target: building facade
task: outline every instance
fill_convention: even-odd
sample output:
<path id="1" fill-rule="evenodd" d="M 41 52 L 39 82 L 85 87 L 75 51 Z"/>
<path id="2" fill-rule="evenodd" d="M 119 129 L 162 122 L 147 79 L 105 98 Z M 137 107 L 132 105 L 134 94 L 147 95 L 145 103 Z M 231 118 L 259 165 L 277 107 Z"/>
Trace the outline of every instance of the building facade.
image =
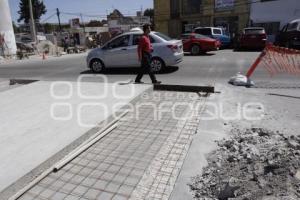
<path id="1" fill-rule="evenodd" d="M 155 15 L 154 17 L 156 30 L 163 32 L 173 37 L 178 37 L 182 33 L 191 31 L 194 27 L 201 26 L 213 26 L 224 27 L 229 33 L 234 34 L 239 32 L 245 27 L 249 24 L 250 6 L 249 0 L 154 0 Z"/>
<path id="2" fill-rule="evenodd" d="M 116 35 L 120 34 L 120 33 L 128 31 L 133 28 L 138 27 L 139 27 L 143 24 L 148 23 L 150 23 L 150 17 L 148 16 L 144 16 L 140 13 L 142 12 L 137 12 L 137 16 L 124 16 L 119 10 L 115 9 L 114 11 L 107 16 L 108 25 L 109 31 L 113 36 Z"/>

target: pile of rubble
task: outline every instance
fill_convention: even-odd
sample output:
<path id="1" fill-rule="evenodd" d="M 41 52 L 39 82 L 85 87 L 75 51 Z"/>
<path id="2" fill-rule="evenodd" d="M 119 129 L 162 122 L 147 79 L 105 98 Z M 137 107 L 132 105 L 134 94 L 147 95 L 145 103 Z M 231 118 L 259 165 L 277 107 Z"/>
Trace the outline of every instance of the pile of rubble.
<path id="1" fill-rule="evenodd" d="M 300 136 L 286 136 L 278 132 L 271 131 L 260 128 L 254 128 L 245 130 L 241 130 L 236 128 L 230 138 L 218 142 L 219 148 L 210 155 L 208 159 L 208 166 L 203 169 L 202 175 L 192 178 L 192 182 L 189 186 L 193 192 L 196 199 L 206 200 L 211 199 L 228 200 L 257 200 L 261 199 L 265 200 L 288 199 L 293 200 L 300 199 Z"/>

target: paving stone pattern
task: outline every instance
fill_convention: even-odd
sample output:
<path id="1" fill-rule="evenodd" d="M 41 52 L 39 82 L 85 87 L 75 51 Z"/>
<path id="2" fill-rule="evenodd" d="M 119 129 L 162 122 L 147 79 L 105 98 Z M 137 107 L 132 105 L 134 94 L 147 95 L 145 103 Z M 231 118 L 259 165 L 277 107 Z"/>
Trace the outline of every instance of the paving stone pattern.
<path id="1" fill-rule="evenodd" d="M 204 105 L 205 98 L 202 98 L 195 94 L 171 92 L 155 92 L 145 94 L 141 100 L 137 103 L 135 112 L 130 112 L 118 122 L 118 127 L 88 149 L 56 173 L 51 173 L 18 199 L 25 200 L 30 200 L 34 199 L 43 200 L 92 200 L 96 199 L 103 200 L 113 200 L 134 199 L 138 200 L 147 199 L 168 199 L 171 193 L 189 147 L 192 140 L 192 136 L 198 127 L 200 114 L 203 106 L 199 106 L 195 113 L 191 107 L 183 104 L 196 105 L 194 104 Z M 161 115 L 155 113 L 154 106 L 160 107 Z M 187 119 L 178 119 L 173 117 L 172 113 L 179 117 L 190 117 Z M 179 103 L 183 105 L 177 105 L 173 113 L 172 108 L 175 103 Z M 161 106 L 163 102 L 165 106 Z"/>

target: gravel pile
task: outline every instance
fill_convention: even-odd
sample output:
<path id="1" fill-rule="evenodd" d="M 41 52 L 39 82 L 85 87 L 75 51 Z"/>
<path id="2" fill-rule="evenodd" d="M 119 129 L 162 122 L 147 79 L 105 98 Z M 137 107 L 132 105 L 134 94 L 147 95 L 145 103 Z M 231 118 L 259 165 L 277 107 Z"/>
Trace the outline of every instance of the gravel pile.
<path id="1" fill-rule="evenodd" d="M 214 199 L 225 200 L 229 199 L 234 200 L 257 200 L 261 199 L 266 200 L 286 199 L 293 200 L 300 199 L 300 136 L 286 136 L 280 133 L 259 128 L 254 128 L 245 130 L 234 129 L 231 138 L 220 141 L 218 143 L 219 148 L 208 157 L 208 166 L 203 169 L 202 175 L 192 178 L 192 183 L 189 185 L 196 199 Z"/>

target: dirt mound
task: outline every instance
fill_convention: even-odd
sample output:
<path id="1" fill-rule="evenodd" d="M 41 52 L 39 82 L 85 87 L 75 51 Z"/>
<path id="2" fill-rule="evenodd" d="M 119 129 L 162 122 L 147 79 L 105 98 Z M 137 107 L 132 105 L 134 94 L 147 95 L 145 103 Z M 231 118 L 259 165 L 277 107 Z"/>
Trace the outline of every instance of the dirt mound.
<path id="1" fill-rule="evenodd" d="M 219 149 L 209 155 L 207 167 L 203 169 L 203 175 L 192 178 L 192 183 L 189 185 L 194 194 L 195 199 L 214 199 L 225 200 L 229 199 L 236 200 L 257 200 L 261 199 L 265 200 L 286 199 L 295 200 L 300 198 L 300 136 L 286 136 L 280 133 L 259 128 L 254 128 L 245 130 L 234 129 L 231 138 L 222 140 L 218 142 Z"/>

